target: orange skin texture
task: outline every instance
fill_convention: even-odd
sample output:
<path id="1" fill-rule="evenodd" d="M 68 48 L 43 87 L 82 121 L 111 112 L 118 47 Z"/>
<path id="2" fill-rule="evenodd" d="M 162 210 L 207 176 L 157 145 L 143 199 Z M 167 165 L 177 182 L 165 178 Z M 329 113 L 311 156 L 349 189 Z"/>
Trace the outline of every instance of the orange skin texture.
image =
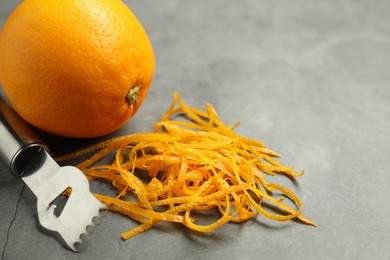
<path id="1" fill-rule="evenodd" d="M 147 35 L 142 26 L 128 7 L 119 0 L 25 0 L 15 9 L 6 22 L 0 34 L 0 81 L 4 91 L 11 104 L 21 117 L 34 126 L 46 132 L 64 137 L 83 138 L 95 137 L 108 134 L 122 127 L 139 109 L 151 85 L 155 64 L 153 50 Z M 130 89 L 140 85 L 137 101 L 131 106 L 126 98 Z"/>

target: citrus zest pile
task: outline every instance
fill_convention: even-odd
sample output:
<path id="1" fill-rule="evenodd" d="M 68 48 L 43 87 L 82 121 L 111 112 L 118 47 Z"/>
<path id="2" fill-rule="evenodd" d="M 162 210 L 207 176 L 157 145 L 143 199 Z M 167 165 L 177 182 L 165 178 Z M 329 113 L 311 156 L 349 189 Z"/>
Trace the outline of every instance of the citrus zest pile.
<path id="1" fill-rule="evenodd" d="M 110 181 L 117 191 L 118 196 L 112 197 L 100 194 L 94 195 L 111 210 L 127 216 L 141 224 L 139 226 L 122 234 L 124 240 L 149 229 L 161 221 L 179 222 L 191 229 L 203 232 L 211 231 L 230 221 L 235 222 L 242 222 L 256 217 L 259 213 L 272 220 L 285 221 L 297 218 L 303 223 L 315 226 L 313 222 L 301 215 L 302 205 L 298 197 L 291 191 L 280 185 L 267 182 L 264 174 L 271 175 L 283 174 L 293 177 L 298 177 L 302 175 L 284 166 L 273 158 L 281 156 L 268 149 L 261 142 L 241 137 L 232 130 L 237 125 L 227 126 L 221 121 L 211 104 L 206 104 L 206 112 L 201 111 L 186 105 L 176 92 L 172 105 L 163 116 L 161 121 L 156 123 L 154 133 L 137 134 L 115 138 L 68 155 L 56 159 L 59 161 L 68 160 L 99 150 L 93 156 L 77 165 L 90 179 L 105 179 Z M 219 219 L 210 224 L 200 225 L 192 214 L 213 209 L 219 212 Z M 115 150 L 115 159 L 111 165 L 100 165 L 96 163 Z M 295 203 L 295 207 L 288 206 L 283 200 L 286 196 Z M 278 208 L 278 214 L 266 209 L 267 204 Z M 177 120 L 178 115 L 184 115 L 189 121 Z"/>

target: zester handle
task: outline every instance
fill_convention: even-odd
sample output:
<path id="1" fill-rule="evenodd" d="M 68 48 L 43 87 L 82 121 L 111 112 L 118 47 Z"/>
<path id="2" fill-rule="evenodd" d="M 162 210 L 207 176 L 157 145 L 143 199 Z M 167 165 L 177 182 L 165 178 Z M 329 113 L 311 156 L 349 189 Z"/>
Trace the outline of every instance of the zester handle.
<path id="1" fill-rule="evenodd" d="M 28 124 L 7 104 L 0 95 L 0 159 L 4 162 L 9 165 L 12 174 L 19 178 L 23 175 L 24 169 L 34 156 L 36 154 L 43 148 L 48 151 L 47 147 L 44 143 L 32 130 Z"/>

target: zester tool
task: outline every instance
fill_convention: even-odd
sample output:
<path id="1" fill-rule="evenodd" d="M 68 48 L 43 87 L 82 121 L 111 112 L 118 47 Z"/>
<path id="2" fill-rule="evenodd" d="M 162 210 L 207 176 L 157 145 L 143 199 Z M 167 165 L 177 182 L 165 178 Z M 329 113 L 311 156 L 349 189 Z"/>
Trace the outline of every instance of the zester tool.
<path id="1" fill-rule="evenodd" d="M 69 248 L 74 251 L 79 251 L 84 238 L 97 219 L 105 210 L 104 205 L 94 197 L 90 190 L 89 182 L 86 177 L 80 170 L 75 167 L 71 166 L 60 167 L 52 157 L 46 144 L 33 132 L 29 126 L 0 96 L 0 158 L 9 165 L 11 173 L 16 177 L 21 178 L 31 190 L 37 198 L 37 213 L 39 222 L 42 227 L 48 230 Z M 70 192 L 60 213 L 56 212 L 56 206 L 53 202 L 61 196 L 64 191 Z"/>

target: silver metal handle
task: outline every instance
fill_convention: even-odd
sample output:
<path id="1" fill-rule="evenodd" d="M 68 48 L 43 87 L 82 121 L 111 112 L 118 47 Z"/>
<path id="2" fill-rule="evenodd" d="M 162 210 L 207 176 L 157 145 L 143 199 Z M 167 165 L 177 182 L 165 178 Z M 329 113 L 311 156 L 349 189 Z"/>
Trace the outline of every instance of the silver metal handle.
<path id="1" fill-rule="evenodd" d="M 39 153 L 42 148 L 48 151 L 48 147 L 42 141 L 31 129 L 29 125 L 7 104 L 0 95 L 0 159 L 4 162 L 9 165 L 12 174 L 17 177 L 22 177 L 25 168 L 35 155 Z"/>

